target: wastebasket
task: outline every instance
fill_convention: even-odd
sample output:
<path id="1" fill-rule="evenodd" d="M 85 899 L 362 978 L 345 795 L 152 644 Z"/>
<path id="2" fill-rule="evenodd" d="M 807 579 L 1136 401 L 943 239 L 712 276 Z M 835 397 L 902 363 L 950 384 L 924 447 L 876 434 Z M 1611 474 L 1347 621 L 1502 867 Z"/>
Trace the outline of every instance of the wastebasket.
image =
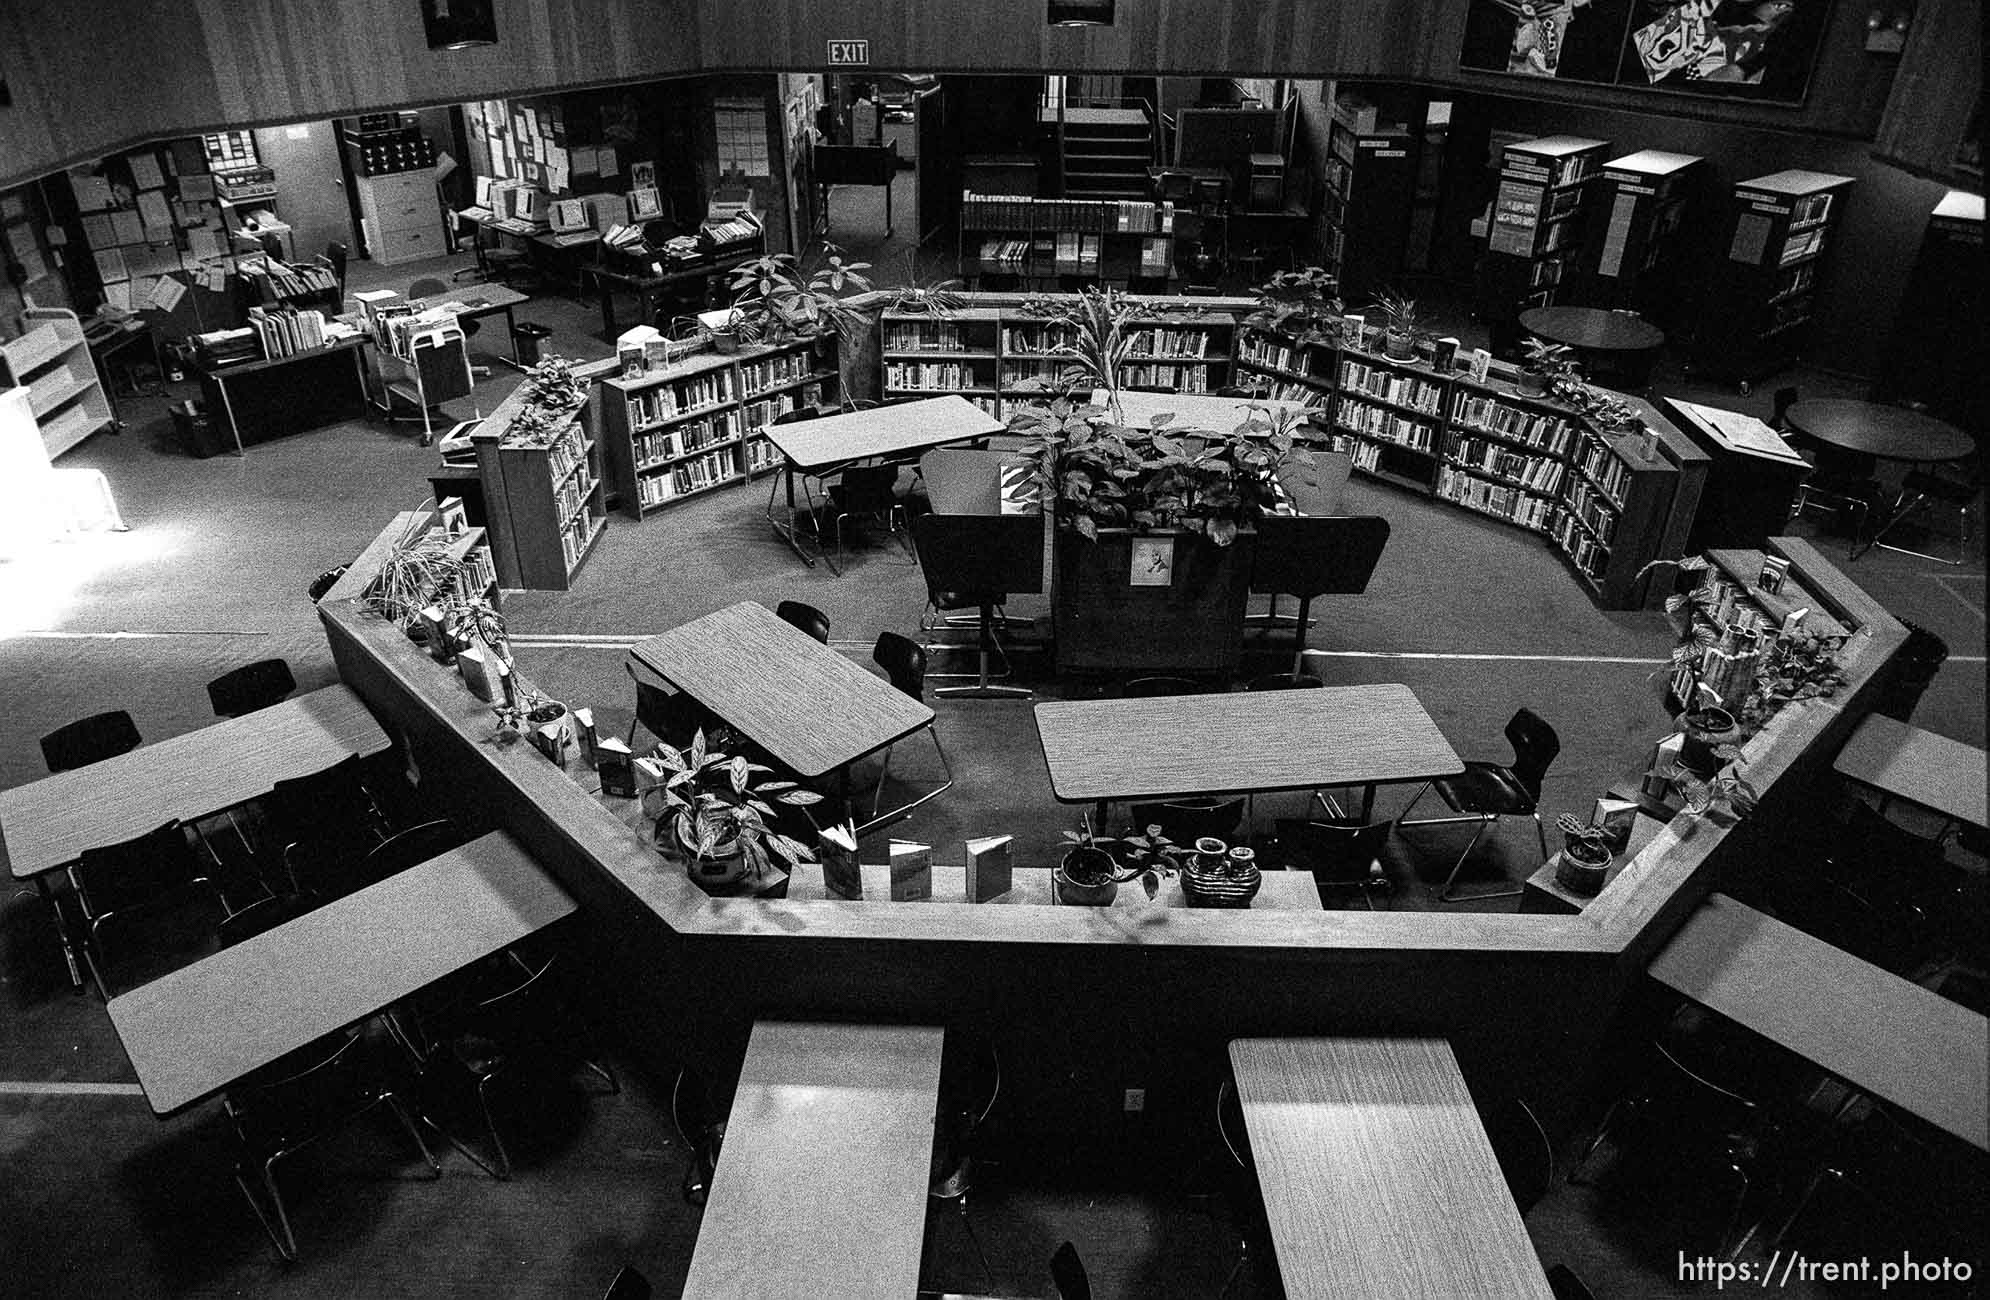
<path id="1" fill-rule="evenodd" d="M 551 336 L 553 331 L 544 325 L 529 321 L 522 321 L 515 324 L 512 330 L 512 337 L 517 360 L 521 365 L 530 366 L 539 363 L 541 341 Z"/>
<path id="2" fill-rule="evenodd" d="M 169 410 L 176 436 L 186 453 L 198 458 L 212 457 L 224 450 L 223 442 L 203 403 L 190 399 L 170 404 Z"/>

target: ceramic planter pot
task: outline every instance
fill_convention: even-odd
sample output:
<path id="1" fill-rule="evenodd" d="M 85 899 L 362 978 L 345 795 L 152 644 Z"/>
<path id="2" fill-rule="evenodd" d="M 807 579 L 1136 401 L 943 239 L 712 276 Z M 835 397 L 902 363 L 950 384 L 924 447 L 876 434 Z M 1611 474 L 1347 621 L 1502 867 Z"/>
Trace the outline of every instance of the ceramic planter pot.
<path id="1" fill-rule="evenodd" d="M 674 818 L 666 824 L 673 828 L 668 838 L 684 861 L 687 876 L 695 883 L 707 888 L 716 888 L 735 884 L 747 875 L 749 864 L 737 837 L 716 844 L 711 853 L 702 858 L 698 856 L 693 845 L 686 841 Z"/>
<path id="2" fill-rule="evenodd" d="M 1523 369 L 1516 375 L 1515 386 L 1518 392 L 1524 396 L 1537 397 L 1545 395 L 1549 380 L 1545 373 L 1529 369 Z"/>
<path id="3" fill-rule="evenodd" d="M 1591 848 L 1579 842 L 1567 845 L 1558 857 L 1555 879 L 1562 887 L 1577 895 L 1591 897 L 1599 893 L 1615 857 L 1606 847 Z"/>
<path id="4" fill-rule="evenodd" d="M 1223 866 L 1212 870 L 1203 868 L 1199 854 L 1182 869 L 1182 885 L 1185 898 L 1192 908 L 1248 908 L 1262 884 L 1262 872 L 1253 861 L 1240 866 L 1226 859 Z"/>
<path id="5" fill-rule="evenodd" d="M 711 329 L 708 333 L 716 353 L 728 355 L 737 353 L 741 345 L 741 334 L 735 329 L 729 328 Z"/>
<path id="6" fill-rule="evenodd" d="M 1102 906 L 1110 904 L 1116 896 L 1118 882 L 1114 879 L 1115 865 L 1109 854 L 1097 848 L 1079 847 L 1068 851 L 1053 875 L 1059 901 L 1070 905 Z"/>
<path id="7" fill-rule="evenodd" d="M 1715 746 L 1734 742 L 1738 736 L 1736 720 L 1727 710 L 1715 707 L 1704 707 L 1682 714 L 1677 721 L 1682 733 L 1682 740 L 1679 763 L 1682 768 L 1703 779 L 1710 778 L 1720 770 L 1725 761 L 1715 752 Z"/>
<path id="8" fill-rule="evenodd" d="M 1383 332 L 1384 355 L 1393 360 L 1402 361 L 1413 361 L 1418 357 L 1414 336 L 1406 331 L 1390 329 Z"/>

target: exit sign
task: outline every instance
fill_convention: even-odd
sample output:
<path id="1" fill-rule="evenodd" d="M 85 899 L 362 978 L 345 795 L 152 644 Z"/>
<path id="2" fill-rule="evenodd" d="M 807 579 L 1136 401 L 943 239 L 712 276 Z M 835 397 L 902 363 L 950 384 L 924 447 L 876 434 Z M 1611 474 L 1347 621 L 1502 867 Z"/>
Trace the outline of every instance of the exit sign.
<path id="1" fill-rule="evenodd" d="M 827 62 L 829 66 L 868 66 L 870 62 L 870 49 L 868 40 L 827 40 Z"/>

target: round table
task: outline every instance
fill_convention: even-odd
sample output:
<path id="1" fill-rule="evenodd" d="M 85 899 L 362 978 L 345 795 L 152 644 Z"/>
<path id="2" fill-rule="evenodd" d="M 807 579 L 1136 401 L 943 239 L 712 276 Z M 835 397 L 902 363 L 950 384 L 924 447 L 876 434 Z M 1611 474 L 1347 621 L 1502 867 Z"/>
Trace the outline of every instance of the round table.
<path id="1" fill-rule="evenodd" d="M 1652 363 L 1666 339 L 1664 332 L 1634 313 L 1584 306 L 1550 306 L 1527 309 L 1518 317 L 1522 329 L 1547 341 L 1575 348 L 1599 370 L 1608 370 L 1612 379 L 1638 389 L 1648 388 Z"/>
<path id="2" fill-rule="evenodd" d="M 1970 436 L 1938 419 L 1907 408 L 1850 399 L 1820 399 L 1795 403 L 1785 416 L 1792 429 L 1837 448 L 1883 460 L 1916 463 L 1952 461 L 1968 456 L 1975 448 Z"/>

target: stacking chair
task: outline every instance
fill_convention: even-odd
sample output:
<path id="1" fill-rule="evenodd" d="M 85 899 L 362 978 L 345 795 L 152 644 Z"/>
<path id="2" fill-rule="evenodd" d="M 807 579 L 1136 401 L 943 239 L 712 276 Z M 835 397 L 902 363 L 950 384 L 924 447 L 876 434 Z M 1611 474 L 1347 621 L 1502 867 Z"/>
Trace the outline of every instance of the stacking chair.
<path id="1" fill-rule="evenodd" d="M 1953 473 L 1943 473 L 1944 466 L 1918 466 L 1909 470 L 1903 480 L 1900 498 L 1884 525 L 1865 543 L 1865 549 L 1876 547 L 1954 565 L 1968 562 L 1973 518 L 1983 491 L 1980 459 L 1973 458 L 1952 466 Z M 1882 540 L 1901 522 L 1926 506 L 1944 505 L 1955 512 L 1957 527 L 1955 535 L 1956 549 L 1953 557 L 1908 549 Z"/>
<path id="2" fill-rule="evenodd" d="M 240 717 L 278 703 L 296 689 L 296 683 L 286 660 L 279 657 L 252 662 L 209 681 L 206 688 L 216 716 L 226 718 Z"/>
<path id="3" fill-rule="evenodd" d="M 1467 761 L 1464 774 L 1426 782 L 1395 822 L 1400 827 L 1477 822 L 1476 831 L 1448 875 L 1438 898 L 1441 903 L 1516 896 L 1523 892 L 1520 888 L 1461 896 L 1452 892 L 1460 871 L 1486 831 L 1502 816 L 1530 815 L 1535 821 L 1543 862 L 1549 854 L 1538 807 L 1542 779 L 1561 747 L 1554 729 L 1530 710 L 1520 709 L 1511 717 L 1504 731 L 1515 755 L 1510 765 Z M 1410 820 L 1407 815 L 1427 791 L 1434 788 L 1458 817 Z"/>
<path id="4" fill-rule="evenodd" d="M 1086 1271 L 1074 1245 L 1068 1241 L 1063 1241 L 1052 1255 L 1050 1269 L 1059 1300 L 1092 1300 L 1092 1292 Z"/>
<path id="5" fill-rule="evenodd" d="M 1121 686 L 1119 693 L 1122 698 L 1156 698 L 1200 694 L 1209 691 L 1208 684 L 1188 678 L 1171 676 L 1148 676 L 1129 680 Z"/>
<path id="6" fill-rule="evenodd" d="M 1595 1300 L 1594 1294 L 1580 1276 L 1566 1264 L 1558 1263 L 1546 1269 L 1546 1277 L 1551 1293 L 1556 1300 Z"/>
<path id="7" fill-rule="evenodd" d="M 230 914 L 217 924 L 214 934 L 219 948 L 227 948 L 278 927 L 310 910 L 310 903 L 294 896 L 271 895 Z"/>
<path id="8" fill-rule="evenodd" d="M 1249 1143 L 1247 1127 L 1235 1084 L 1227 1077 L 1218 1085 L 1215 1109 L 1215 1129 L 1229 1159 L 1232 1176 L 1226 1190 L 1231 1209 L 1239 1221 L 1236 1227 L 1238 1254 L 1217 1293 L 1218 1299 L 1228 1295 L 1238 1275 L 1258 1256 L 1269 1260 L 1275 1255 L 1262 1199 L 1259 1177 Z"/>
<path id="9" fill-rule="evenodd" d="M 717 721 L 706 708 L 687 693 L 674 690 L 657 678 L 635 658 L 629 657 L 623 661 L 635 687 L 636 695 L 635 710 L 625 742 L 633 751 L 635 732 L 639 726 L 649 731 L 656 739 L 680 748 L 688 744 L 699 729 L 710 730 Z"/>
<path id="10" fill-rule="evenodd" d="M 271 792 L 258 802 L 262 813 L 264 860 L 280 865 L 289 878 L 291 891 L 318 894 L 336 887 L 344 862 L 361 857 L 388 836 L 386 820 L 361 775 L 363 760 L 356 754 L 315 775 L 277 781 Z"/>
<path id="11" fill-rule="evenodd" d="M 305 1046 L 251 1073 L 226 1091 L 222 1101 L 237 1140 L 235 1179 L 282 1258 L 289 1263 L 299 1258 L 296 1238 L 274 1173 L 279 1160 L 324 1138 L 384 1102 L 413 1139 L 436 1178 L 442 1171 L 399 1095 L 410 1080 L 391 1055 L 380 1051 L 356 1029 L 343 1029 Z"/>
<path id="12" fill-rule="evenodd" d="M 918 643 L 895 632 L 881 632 L 874 647 L 873 661 L 884 670 L 893 685 L 914 700 L 923 703 L 927 651 Z M 945 774 L 944 784 L 894 811 L 894 816 L 905 812 L 937 796 L 955 783 L 950 764 L 938 737 L 936 724 L 925 728 L 933 743 Z M 886 746 L 873 799 L 872 821 L 876 822 L 894 746 Z"/>
<path id="13" fill-rule="evenodd" d="M 811 606 L 799 601 L 785 600 L 776 605 L 776 616 L 803 631 L 816 640 L 826 645 L 830 640 L 831 622 L 825 614 Z"/>
<path id="14" fill-rule="evenodd" d="M 1388 822 L 1365 824 L 1344 817 L 1325 820 L 1278 818 L 1275 823 L 1276 841 L 1289 868 L 1309 870 L 1319 890 L 1353 887 L 1360 889 L 1367 910 L 1377 910 L 1375 895 L 1389 893 L 1394 884 L 1380 869 L 1380 856 L 1391 827 Z"/>
<path id="15" fill-rule="evenodd" d="M 1254 692 L 1258 691 L 1324 688 L 1324 680 L 1308 673 L 1284 672 L 1262 675 L 1246 682 L 1245 689 Z"/>
<path id="16" fill-rule="evenodd" d="M 56 773 L 71 770 L 128 752 L 140 745 L 141 739 L 130 714 L 122 709 L 86 716 L 41 737 L 40 744 L 49 772 Z"/>
<path id="17" fill-rule="evenodd" d="M 176 911 L 194 921 L 188 932 L 199 937 L 195 948 L 203 954 L 210 936 L 231 909 L 179 821 L 169 821 L 155 830 L 122 843 L 85 850 L 67 872 L 84 924 L 84 956 L 100 994 L 107 1003 L 115 994 L 163 971 L 145 969 L 138 959 L 145 953 L 148 928 L 157 939 L 164 918 Z"/>
<path id="18" fill-rule="evenodd" d="M 911 530 L 928 595 L 928 617 L 949 623 L 948 613 L 976 609 L 978 678 L 974 685 L 939 687 L 934 694 L 943 698 L 1027 698 L 1031 692 L 1024 687 L 995 684 L 995 679 L 1011 675 L 1012 667 L 997 631 L 1011 624 L 1026 625 L 1032 620 L 1011 620 L 1003 609 L 1009 597 L 1006 590 L 989 585 L 999 573 L 1021 574 L 1022 568 L 1041 561 L 1041 551 L 1009 553 L 999 541 L 992 547 L 984 518 L 926 513 L 912 520 Z M 1003 671 L 991 674 L 991 658 L 1000 658 Z M 922 631 L 933 629 L 922 617 Z M 929 651 L 948 647 L 928 644 Z"/>
<path id="19" fill-rule="evenodd" d="M 420 299 L 445 294 L 449 291 L 449 284 L 438 277 L 423 277 L 410 284 L 408 292 L 409 299 Z M 470 341 L 478 334 L 482 321 L 459 316 L 456 321 L 463 329 L 465 350 L 467 355 Z M 470 368 L 474 377 L 483 378 L 491 374 L 490 367 L 472 362 Z"/>
<path id="20" fill-rule="evenodd" d="M 1163 835 L 1177 845 L 1188 848 L 1199 838 L 1213 837 L 1229 843 L 1244 818 L 1245 800 L 1241 798 L 1212 798 L 1132 805 L 1130 813 L 1135 828 L 1143 833 L 1148 825 L 1159 825 Z"/>
<path id="21" fill-rule="evenodd" d="M 1787 413 L 1801 399 L 1798 387 L 1790 386 L 1775 390 L 1770 427 L 1784 436 L 1812 471 L 1798 487 L 1789 511 L 1793 519 L 1816 504 L 1842 513 L 1853 540 L 1847 557 L 1858 550 L 1864 528 L 1868 525 L 1872 506 L 1878 488 L 1871 476 L 1871 459 L 1822 444 L 1790 426 Z"/>
<path id="22" fill-rule="evenodd" d="M 1533 1109 L 1518 1097 L 1510 1097 L 1479 1113 L 1479 1117 L 1518 1211 L 1524 1217 L 1545 1195 L 1552 1184 L 1555 1162 L 1553 1146 Z"/>
<path id="23" fill-rule="evenodd" d="M 1378 516 L 1266 516 L 1258 521 L 1250 591 L 1271 596 L 1274 612 L 1279 593 L 1299 597 L 1293 673 L 1301 673 L 1311 602 L 1315 597 L 1332 594 L 1358 594 L 1365 591 L 1390 535 L 1389 521 Z"/>
<path id="24" fill-rule="evenodd" d="M 904 502 L 895 492 L 900 468 L 895 464 L 854 466 L 843 470 L 838 481 L 827 488 L 838 554 L 845 554 L 843 528 L 845 519 L 851 516 L 882 518 L 896 536 L 902 526 L 909 530 Z"/>
<path id="25" fill-rule="evenodd" d="M 619 1269 L 603 1294 L 603 1300 L 652 1300 L 652 1288 L 646 1277 L 632 1265 L 623 1264 Z"/>
<path id="26" fill-rule="evenodd" d="M 315 884 L 313 893 L 323 901 L 356 892 L 460 846 L 466 841 L 463 833 L 448 819 L 434 819 L 400 831 L 369 849 L 361 859 L 346 855 L 331 862 Z"/>

